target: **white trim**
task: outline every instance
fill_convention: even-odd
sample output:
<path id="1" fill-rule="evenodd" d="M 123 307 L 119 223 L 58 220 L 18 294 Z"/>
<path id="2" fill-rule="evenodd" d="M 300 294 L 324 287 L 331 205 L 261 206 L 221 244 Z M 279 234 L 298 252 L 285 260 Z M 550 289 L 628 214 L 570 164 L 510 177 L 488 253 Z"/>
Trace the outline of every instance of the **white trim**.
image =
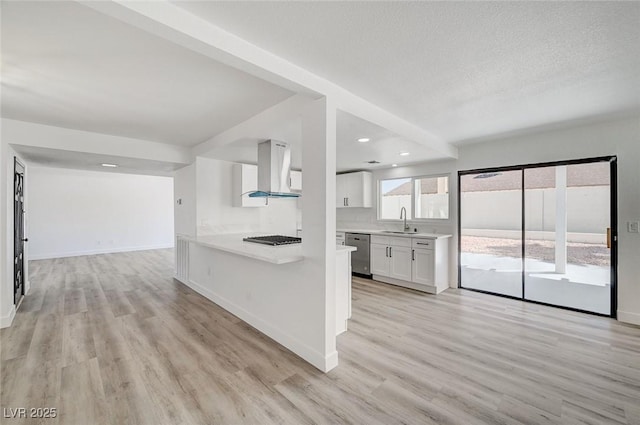
<path id="1" fill-rule="evenodd" d="M 230 301 L 222 297 L 194 281 L 190 280 L 184 284 L 203 296 L 241 319 L 284 346 L 323 372 L 327 372 L 338 365 L 338 353 L 335 351 L 325 356 L 311 347 L 254 315 L 250 312 Z"/>
<path id="2" fill-rule="evenodd" d="M 54 253 L 35 255 L 30 255 L 28 259 L 29 261 L 36 260 L 71 257 L 102 254 L 138 251 L 159 249 L 174 248 L 174 243 L 168 243 L 166 244 L 139 246 L 116 248 L 109 248 L 93 250 L 77 251 Z"/>
<path id="3" fill-rule="evenodd" d="M 617 320 L 621 322 L 637 325 L 640 325 L 640 314 L 638 313 L 627 312 L 619 310 L 617 312 Z"/>
<path id="4" fill-rule="evenodd" d="M 10 326 L 12 326 L 11 325 L 16 313 L 16 310 L 15 305 L 12 305 L 8 315 L 0 317 L 0 328 L 6 328 Z"/>
<path id="5" fill-rule="evenodd" d="M 30 280 L 26 280 L 25 284 L 24 293 L 25 296 L 29 293 L 31 286 Z"/>

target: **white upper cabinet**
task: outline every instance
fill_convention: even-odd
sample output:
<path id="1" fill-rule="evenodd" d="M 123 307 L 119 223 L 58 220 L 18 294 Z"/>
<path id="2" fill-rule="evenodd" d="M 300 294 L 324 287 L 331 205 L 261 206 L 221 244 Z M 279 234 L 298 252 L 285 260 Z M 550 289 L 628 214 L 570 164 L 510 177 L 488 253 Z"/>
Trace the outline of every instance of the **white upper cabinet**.
<path id="1" fill-rule="evenodd" d="M 249 197 L 249 193 L 257 190 L 258 170 L 256 165 L 244 164 L 233 164 L 233 189 L 232 194 L 233 198 L 232 203 L 234 207 L 263 207 L 267 205 L 266 198 L 253 198 Z"/>
<path id="2" fill-rule="evenodd" d="M 336 175 L 336 204 L 337 208 L 369 208 L 373 206 L 372 201 L 372 173 L 365 171 L 350 173 Z"/>
<path id="3" fill-rule="evenodd" d="M 290 190 L 297 193 L 302 191 L 302 173 L 301 171 L 297 171 L 291 170 L 290 173 Z"/>

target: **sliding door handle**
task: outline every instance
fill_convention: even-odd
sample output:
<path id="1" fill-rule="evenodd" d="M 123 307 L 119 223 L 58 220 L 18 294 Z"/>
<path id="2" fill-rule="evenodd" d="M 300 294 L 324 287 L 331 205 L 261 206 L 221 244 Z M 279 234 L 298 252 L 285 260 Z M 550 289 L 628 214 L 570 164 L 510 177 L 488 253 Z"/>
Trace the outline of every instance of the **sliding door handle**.
<path id="1" fill-rule="evenodd" d="M 607 248 L 610 249 L 611 249 L 611 228 L 607 228 L 606 231 L 606 238 Z"/>

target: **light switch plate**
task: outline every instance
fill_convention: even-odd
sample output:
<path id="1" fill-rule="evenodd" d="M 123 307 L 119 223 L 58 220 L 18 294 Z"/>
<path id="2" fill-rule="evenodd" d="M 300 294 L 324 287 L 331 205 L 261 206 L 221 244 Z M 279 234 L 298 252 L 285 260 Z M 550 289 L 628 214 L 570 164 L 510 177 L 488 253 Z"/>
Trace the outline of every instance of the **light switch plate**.
<path id="1" fill-rule="evenodd" d="M 626 224 L 628 224 L 628 232 L 631 233 L 640 233 L 640 221 L 630 221 Z"/>

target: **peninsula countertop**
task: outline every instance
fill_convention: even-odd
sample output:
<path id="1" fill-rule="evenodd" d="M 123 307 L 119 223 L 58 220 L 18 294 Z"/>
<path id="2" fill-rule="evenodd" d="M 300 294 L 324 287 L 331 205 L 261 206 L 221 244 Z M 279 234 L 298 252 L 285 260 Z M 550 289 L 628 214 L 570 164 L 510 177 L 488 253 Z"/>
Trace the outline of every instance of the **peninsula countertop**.
<path id="1" fill-rule="evenodd" d="M 436 239 L 440 239 L 452 237 L 452 234 L 416 233 L 412 233 L 410 232 L 406 233 L 398 231 L 381 230 L 377 229 L 376 230 L 368 229 L 353 229 L 337 228 L 336 232 L 355 233 L 386 236 L 393 237 L 410 237 L 417 238 Z"/>
<path id="2" fill-rule="evenodd" d="M 254 234 L 224 234 L 193 237 L 185 236 L 178 236 L 182 239 L 207 247 L 275 264 L 284 264 L 296 262 L 304 260 L 304 256 L 302 252 L 302 244 L 296 244 L 277 246 L 271 246 L 243 241 L 243 238 L 251 236 L 263 236 L 267 234 Z M 356 247 L 336 245 L 336 253 L 349 252 L 355 251 Z"/>

